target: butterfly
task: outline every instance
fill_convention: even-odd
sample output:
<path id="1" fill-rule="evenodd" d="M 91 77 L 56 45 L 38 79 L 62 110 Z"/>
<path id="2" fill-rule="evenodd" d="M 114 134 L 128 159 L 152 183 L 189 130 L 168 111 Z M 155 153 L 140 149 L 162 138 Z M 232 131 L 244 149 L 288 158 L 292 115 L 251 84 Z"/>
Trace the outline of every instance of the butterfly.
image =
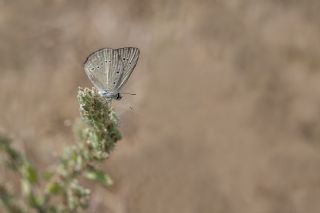
<path id="1" fill-rule="evenodd" d="M 87 75 L 92 83 L 97 89 L 99 94 L 104 97 L 107 101 L 111 101 L 113 99 L 117 100 L 121 99 L 120 90 L 128 80 L 136 65 L 139 57 L 140 52 L 138 48 L 132 47 L 126 47 L 117 49 L 107 48 L 100 49 L 94 52 L 88 56 L 84 64 L 84 69 Z"/>

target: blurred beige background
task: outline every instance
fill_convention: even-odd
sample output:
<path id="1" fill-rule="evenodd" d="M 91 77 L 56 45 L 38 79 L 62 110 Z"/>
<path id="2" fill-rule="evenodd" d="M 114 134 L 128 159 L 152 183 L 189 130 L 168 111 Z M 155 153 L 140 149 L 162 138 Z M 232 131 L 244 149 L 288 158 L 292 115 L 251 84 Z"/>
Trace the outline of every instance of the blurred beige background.
<path id="1" fill-rule="evenodd" d="M 133 97 L 125 96 L 117 110 L 121 111 L 121 126 L 124 138 L 118 145 L 105 167 L 116 183 L 108 190 L 95 186 L 89 212 L 134 213 L 285 213 L 320 212 L 320 12 L 320 0 L 301 1 L 289 0 L 206 0 L 139 0 L 122 1 L 84 0 L 0 0 L 0 130 L 9 132 L 18 138 L 27 155 L 41 168 L 53 162 L 64 147 L 73 143 L 70 124 L 79 116 L 76 94 L 78 86 L 92 87 L 82 68 L 86 56 L 97 49 L 105 47 L 137 46 L 141 51 L 140 60 L 125 90 L 139 94 Z M 129 105 L 133 106 L 134 111 L 127 110 Z"/>

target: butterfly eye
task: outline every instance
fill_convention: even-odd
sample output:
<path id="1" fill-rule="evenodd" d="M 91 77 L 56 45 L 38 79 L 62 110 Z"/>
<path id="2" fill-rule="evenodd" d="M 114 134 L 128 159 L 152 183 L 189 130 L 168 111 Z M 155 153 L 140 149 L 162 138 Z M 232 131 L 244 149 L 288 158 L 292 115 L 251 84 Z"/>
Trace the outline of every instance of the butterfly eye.
<path id="1" fill-rule="evenodd" d="M 113 82 L 114 85 L 116 82 Z"/>
<path id="2" fill-rule="evenodd" d="M 122 59 L 125 60 L 125 58 Z"/>
<path id="3" fill-rule="evenodd" d="M 97 70 L 98 69 L 101 67 L 97 66 Z"/>
<path id="4" fill-rule="evenodd" d="M 118 73 L 119 73 L 119 71 L 115 72 Z"/>

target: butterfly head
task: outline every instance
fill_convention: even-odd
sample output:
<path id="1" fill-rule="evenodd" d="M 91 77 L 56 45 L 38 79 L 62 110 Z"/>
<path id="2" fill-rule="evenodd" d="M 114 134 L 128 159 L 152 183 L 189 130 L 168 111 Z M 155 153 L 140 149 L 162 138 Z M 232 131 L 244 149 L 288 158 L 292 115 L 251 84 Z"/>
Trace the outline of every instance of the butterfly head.
<path id="1" fill-rule="evenodd" d="M 121 100 L 122 98 L 123 97 L 119 94 L 121 93 L 118 93 L 115 99 L 117 100 Z"/>

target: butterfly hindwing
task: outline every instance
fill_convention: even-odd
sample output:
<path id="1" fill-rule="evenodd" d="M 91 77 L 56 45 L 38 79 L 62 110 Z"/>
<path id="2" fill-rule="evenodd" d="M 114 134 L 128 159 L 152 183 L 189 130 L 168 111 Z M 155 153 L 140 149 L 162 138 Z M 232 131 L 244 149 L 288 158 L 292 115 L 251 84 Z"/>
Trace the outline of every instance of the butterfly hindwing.
<path id="1" fill-rule="evenodd" d="M 105 72 L 104 71 L 103 64 L 101 65 L 102 60 L 101 60 L 103 57 L 103 50 L 98 50 L 90 55 L 87 59 L 84 65 L 84 68 L 86 73 L 91 81 L 98 90 L 102 90 L 106 89 L 104 82 L 106 78 Z"/>
<path id="2" fill-rule="evenodd" d="M 113 93 L 121 82 L 120 81 L 121 77 L 123 73 L 123 64 L 119 57 L 118 53 L 114 50 L 110 48 L 105 48 L 97 51 L 91 54 L 87 59 L 84 65 L 85 71 L 89 78 L 96 88 L 100 91 L 107 91 Z"/>

